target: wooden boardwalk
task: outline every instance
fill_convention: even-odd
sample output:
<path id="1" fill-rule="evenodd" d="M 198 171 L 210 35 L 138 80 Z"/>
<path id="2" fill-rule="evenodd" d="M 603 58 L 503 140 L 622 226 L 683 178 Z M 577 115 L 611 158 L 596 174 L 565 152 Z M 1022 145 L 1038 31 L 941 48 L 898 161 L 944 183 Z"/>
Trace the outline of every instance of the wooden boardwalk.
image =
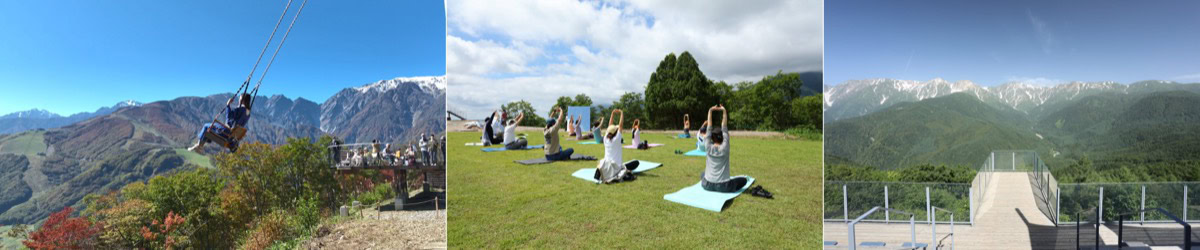
<path id="1" fill-rule="evenodd" d="M 1056 227 L 1039 209 L 1032 183 L 1028 172 L 995 172 L 990 186 L 985 188 L 986 192 L 985 199 L 981 202 L 975 221 L 975 225 L 956 225 L 954 229 L 956 234 L 955 249 L 1071 249 L 1075 247 L 1075 227 L 1071 226 Z M 858 223 L 856 227 L 856 240 L 860 243 L 869 241 L 886 243 L 889 249 L 893 249 L 910 240 L 910 226 L 906 223 Z M 825 222 L 823 229 L 823 241 L 837 241 L 839 246 L 825 249 L 848 249 L 848 229 L 846 223 L 836 222 Z M 951 241 L 948 237 L 950 229 L 948 224 L 937 224 L 939 244 L 942 248 L 949 249 Z M 931 241 L 931 227 L 927 224 L 918 224 L 916 230 L 918 243 L 927 243 Z M 1085 225 L 1082 229 L 1080 238 L 1082 245 L 1093 246 L 1095 230 Z M 1105 227 L 1101 232 L 1101 244 L 1108 245 L 1115 244 L 1116 235 Z"/>

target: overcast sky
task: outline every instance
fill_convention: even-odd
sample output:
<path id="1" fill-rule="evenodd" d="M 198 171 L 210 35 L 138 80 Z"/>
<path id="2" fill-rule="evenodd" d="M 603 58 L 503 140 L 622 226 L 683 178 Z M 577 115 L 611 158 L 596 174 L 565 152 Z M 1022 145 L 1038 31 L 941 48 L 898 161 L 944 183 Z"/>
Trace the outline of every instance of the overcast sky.
<path id="1" fill-rule="evenodd" d="M 706 1 L 702 3 L 691 1 L 499 1 L 451 0 L 447 3 L 447 63 L 449 108 L 470 118 L 481 118 L 504 103 L 523 99 L 532 103 L 541 115 L 560 97 L 585 93 L 599 104 L 608 104 L 626 92 L 643 92 L 650 75 L 667 54 L 688 51 L 696 58 L 702 71 L 712 80 L 731 82 L 756 80 L 778 71 L 793 72 L 821 70 L 823 38 L 823 1 Z"/>

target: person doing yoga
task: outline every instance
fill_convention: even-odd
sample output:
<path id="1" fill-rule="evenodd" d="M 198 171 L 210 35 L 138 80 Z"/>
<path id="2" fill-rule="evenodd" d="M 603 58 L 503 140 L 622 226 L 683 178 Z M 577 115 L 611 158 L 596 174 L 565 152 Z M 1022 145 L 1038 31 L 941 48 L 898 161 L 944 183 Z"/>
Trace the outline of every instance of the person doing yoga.
<path id="1" fill-rule="evenodd" d="M 485 119 L 483 126 L 483 134 L 481 140 L 484 146 L 489 146 L 495 144 L 499 144 L 503 142 L 503 135 L 501 134 L 503 129 L 502 123 L 503 119 L 502 111 L 496 110 L 489 117 Z"/>
<path id="2" fill-rule="evenodd" d="M 605 118 L 601 117 L 600 121 L 592 123 L 591 131 L 585 133 L 581 131 L 578 133 L 577 140 L 584 140 L 598 138 L 601 136 L 602 130 L 599 126 L 604 123 L 604 119 Z"/>
<path id="3" fill-rule="evenodd" d="M 631 130 L 632 136 L 632 140 L 633 144 L 637 149 L 644 150 L 649 148 L 649 143 L 641 138 L 640 119 L 635 119 L 632 126 Z"/>
<path id="4" fill-rule="evenodd" d="M 550 161 L 566 160 L 570 158 L 574 151 L 570 148 L 562 149 L 558 131 L 560 126 L 563 122 L 564 113 L 562 109 L 556 106 L 551 113 L 550 119 L 547 122 L 544 132 L 544 137 L 546 144 L 544 151 L 546 159 Z M 559 114 L 556 119 L 553 118 L 555 113 Z"/>
<path id="5" fill-rule="evenodd" d="M 629 181 L 637 179 L 631 172 L 639 166 L 639 161 L 632 161 L 628 164 L 623 163 L 622 155 L 621 130 L 623 123 L 623 111 L 616 109 L 610 113 L 610 121 L 607 129 L 601 138 L 603 142 L 605 155 L 603 159 L 598 162 L 596 173 L 592 178 L 604 183 L 614 183 L 624 181 Z M 617 113 L 620 113 L 620 118 L 615 117 Z M 593 130 L 600 130 L 598 128 Z"/>
<path id="6" fill-rule="evenodd" d="M 684 117 L 683 132 L 681 135 L 682 138 L 687 138 L 691 137 L 690 132 L 690 118 L 688 114 L 684 114 Z"/>
<path id="7" fill-rule="evenodd" d="M 567 122 L 568 126 L 566 127 L 567 137 L 571 137 L 575 136 L 576 132 L 574 124 L 574 118 L 568 115 L 567 118 Z"/>
<path id="8" fill-rule="evenodd" d="M 710 122 L 706 121 L 699 127 L 695 137 L 697 140 L 696 145 L 699 150 L 703 152 L 707 151 L 707 148 L 705 146 L 705 142 L 709 135 Z"/>
<path id="9" fill-rule="evenodd" d="M 518 124 L 522 121 L 524 117 L 524 113 L 519 113 L 515 119 L 509 121 L 509 124 L 505 127 L 504 132 L 503 139 L 503 144 L 505 148 L 510 150 L 519 149 L 523 149 L 527 146 L 528 142 L 525 138 L 517 138 L 516 131 Z"/>
<path id="10" fill-rule="evenodd" d="M 705 169 L 701 176 L 701 185 L 705 190 L 719 192 L 733 192 L 738 190 L 746 184 L 748 179 L 744 177 L 739 177 L 731 178 L 729 161 L 730 145 L 726 123 L 728 117 L 726 111 L 722 105 L 718 105 L 710 108 L 708 112 L 707 124 L 712 124 L 712 115 L 714 111 L 720 110 L 722 113 L 722 122 L 719 130 L 715 129 L 710 129 L 709 137 L 705 144 L 707 159 Z"/>

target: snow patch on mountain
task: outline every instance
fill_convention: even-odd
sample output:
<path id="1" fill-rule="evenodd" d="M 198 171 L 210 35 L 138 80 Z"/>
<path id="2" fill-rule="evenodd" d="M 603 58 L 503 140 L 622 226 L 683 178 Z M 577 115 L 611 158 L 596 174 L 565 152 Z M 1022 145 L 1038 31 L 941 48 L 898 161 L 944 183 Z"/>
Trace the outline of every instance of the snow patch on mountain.
<path id="1" fill-rule="evenodd" d="M 40 109 L 30 109 L 32 110 L 21 111 L 8 114 L 0 117 L 0 119 L 13 118 L 32 118 L 36 119 L 45 118 L 53 118 L 62 117 L 62 116 L 52 112 L 46 110 Z"/>
<path id="2" fill-rule="evenodd" d="M 420 76 L 418 77 L 402 77 L 386 80 L 382 80 L 377 82 L 354 88 L 354 89 L 360 93 L 366 93 L 372 91 L 381 92 L 385 92 L 389 90 L 394 89 L 404 84 L 416 84 L 421 89 L 426 92 L 444 91 L 446 87 L 446 76 Z"/>

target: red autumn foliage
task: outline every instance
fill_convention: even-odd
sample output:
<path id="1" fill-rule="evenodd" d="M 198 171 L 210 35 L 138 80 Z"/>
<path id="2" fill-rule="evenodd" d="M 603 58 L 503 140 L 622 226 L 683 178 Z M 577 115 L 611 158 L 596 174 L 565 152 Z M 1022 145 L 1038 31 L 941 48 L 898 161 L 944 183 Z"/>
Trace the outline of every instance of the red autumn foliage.
<path id="1" fill-rule="evenodd" d="M 91 248 L 95 242 L 95 237 L 102 227 L 98 222 L 94 224 L 86 218 L 80 217 L 69 217 L 74 210 L 68 206 L 62 210 L 51 214 L 43 225 L 36 231 L 30 234 L 28 240 L 21 242 L 27 247 L 31 249 L 74 249 Z"/>
<path id="2" fill-rule="evenodd" d="M 176 238 L 170 234 L 186 221 L 183 217 L 170 211 L 168 213 L 161 223 L 156 219 L 152 221 L 152 226 L 157 227 L 158 231 L 153 231 L 148 227 L 142 227 L 142 235 L 146 240 L 153 241 L 157 241 L 161 235 L 165 237 L 163 244 L 163 248 L 168 249 L 172 249 L 176 242 Z"/>

